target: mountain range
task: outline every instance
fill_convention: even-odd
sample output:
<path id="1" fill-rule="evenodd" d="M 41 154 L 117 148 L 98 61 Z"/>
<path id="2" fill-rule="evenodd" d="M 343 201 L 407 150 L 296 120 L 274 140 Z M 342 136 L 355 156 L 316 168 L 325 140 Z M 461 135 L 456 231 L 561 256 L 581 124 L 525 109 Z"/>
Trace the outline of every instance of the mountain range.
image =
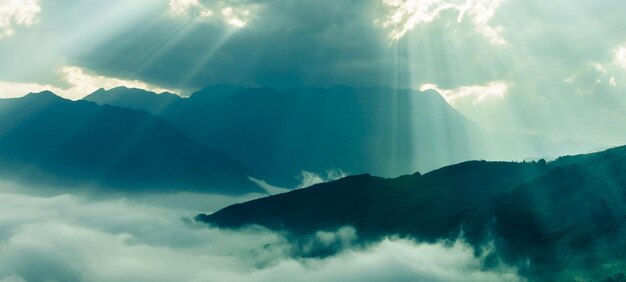
<path id="1" fill-rule="evenodd" d="M 61 98 L 50 92 L 43 92 L 12 99 L 0 99 L 0 173 L 4 178 L 36 184 L 59 185 L 70 187 L 97 187 L 120 191 L 186 191 L 235 194 L 264 191 L 248 179 L 253 173 L 242 163 L 224 154 L 199 145 L 167 123 L 145 112 L 110 106 L 102 106 L 86 101 L 72 101 Z"/>
<path id="2" fill-rule="evenodd" d="M 462 238 L 474 246 L 478 255 L 484 250 L 495 249 L 495 253 L 487 257 L 486 265 L 496 267 L 501 262 L 514 266 L 532 281 L 596 281 L 607 274 L 623 271 L 626 260 L 626 155 L 626 146 L 592 154 L 562 157 L 552 162 L 502 162 L 470 161 L 442 168 L 423 175 L 417 174 L 388 179 L 366 175 L 350 176 L 339 180 L 231 206 L 209 215 L 199 215 L 196 219 L 219 227 L 234 228 L 250 225 L 259 225 L 301 236 L 314 233 L 320 230 L 332 230 L 344 226 L 353 226 L 366 243 L 388 236 L 412 237 L 420 241 L 432 242 Z"/>
<path id="3" fill-rule="evenodd" d="M 368 173 L 386 177 L 393 177 L 418 171 L 426 172 L 443 166 L 474 159 L 513 160 L 586 152 L 598 148 L 593 144 L 582 142 L 569 142 L 555 143 L 541 136 L 489 131 L 475 124 L 456 111 L 435 91 L 420 92 L 407 89 L 394 89 L 382 87 L 358 88 L 339 86 L 328 88 L 302 88 L 283 90 L 268 88 L 248 88 L 229 85 L 219 85 L 205 88 L 185 98 L 166 93 L 158 94 L 138 89 L 119 88 L 95 91 L 83 100 L 146 111 L 166 121 L 198 143 L 225 153 L 240 160 L 268 182 L 281 187 L 294 187 L 300 182 L 296 177 L 303 171 L 322 173 L 331 170 L 340 170 L 352 174 Z"/>
<path id="4" fill-rule="evenodd" d="M 489 131 L 473 123 L 448 105 L 439 93 L 377 87 L 366 88 L 338 87 L 282 90 L 221 85 L 205 88 L 185 98 L 169 93 L 158 94 L 141 89 L 117 88 L 97 91 L 79 101 L 66 100 L 50 92 L 32 93 L 20 98 L 0 99 L 0 178 L 33 184 L 106 192 L 194 192 L 236 195 L 266 192 L 251 177 L 286 187 L 294 187 L 299 180 L 294 178 L 303 170 L 317 172 L 338 169 L 355 174 L 339 180 L 231 206 L 210 215 L 198 215 L 195 220 L 226 228 L 260 225 L 303 238 L 316 232 L 350 226 L 355 227 L 363 245 L 391 236 L 408 237 L 427 242 L 462 239 L 475 247 L 476 254 L 487 253 L 485 267 L 513 266 L 532 280 L 594 280 L 607 273 L 617 273 L 625 267 L 626 227 L 626 146 L 596 153 L 563 157 L 547 162 L 540 157 L 592 150 L 596 145 L 583 142 L 553 142 L 541 136 Z M 523 162 L 485 161 L 485 159 L 506 160 L 533 160 Z"/>

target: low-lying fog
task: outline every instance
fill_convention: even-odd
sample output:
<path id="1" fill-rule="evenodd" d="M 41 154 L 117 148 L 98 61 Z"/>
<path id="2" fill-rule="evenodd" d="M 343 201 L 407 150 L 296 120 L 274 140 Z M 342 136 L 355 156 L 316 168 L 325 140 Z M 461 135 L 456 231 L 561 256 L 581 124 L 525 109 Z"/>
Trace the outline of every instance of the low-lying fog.
<path id="1" fill-rule="evenodd" d="M 454 243 L 423 244 L 410 240 L 390 237 L 380 242 L 363 247 L 358 244 L 358 230 L 346 227 L 331 232 L 321 231 L 307 238 L 298 238 L 297 243 L 286 234 L 270 231 L 260 227 L 252 227 L 237 231 L 214 228 L 192 221 L 195 215 L 216 210 L 233 203 L 248 200 L 261 195 L 234 197 L 180 193 L 173 194 L 96 197 L 63 193 L 45 194 L 33 194 L 31 189 L 14 184 L 0 183 L 0 281 L 256 281 L 521 281 L 514 268 L 485 269 L 482 264 L 483 257 L 475 257 L 473 249 L 461 241 Z M 317 248 L 340 250 L 331 256 L 322 258 L 306 256 Z"/>

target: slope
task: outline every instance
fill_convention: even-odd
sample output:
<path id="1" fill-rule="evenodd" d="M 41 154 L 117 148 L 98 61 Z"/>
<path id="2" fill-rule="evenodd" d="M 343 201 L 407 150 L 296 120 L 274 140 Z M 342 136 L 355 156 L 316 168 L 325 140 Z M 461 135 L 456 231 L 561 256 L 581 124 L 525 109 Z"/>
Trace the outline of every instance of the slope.
<path id="1" fill-rule="evenodd" d="M 199 215 L 197 220 L 223 227 L 234 228 L 252 224 L 256 224 L 301 235 L 348 225 L 356 228 L 363 239 L 369 241 L 392 235 L 407 236 L 430 242 L 445 239 L 455 239 L 461 236 L 476 247 L 477 252 L 494 246 L 498 253 L 493 262 L 501 260 L 519 268 L 521 272 L 534 280 L 599 279 L 624 268 L 626 241 L 626 146 L 598 153 L 560 158 L 553 162 L 514 163 L 474 161 L 446 167 L 424 175 L 419 174 L 392 179 L 386 179 L 364 175 L 348 177 L 337 181 L 228 207 L 211 215 Z"/>
<path id="2" fill-rule="evenodd" d="M 123 96 L 120 89 L 92 93 L 86 100 L 146 110 L 166 120 L 196 141 L 206 146 L 220 150 L 241 160 L 272 184 L 291 188 L 298 183 L 297 175 L 304 170 L 322 173 L 328 170 L 340 169 L 353 174 L 368 173 L 388 177 L 394 177 L 414 171 L 429 171 L 443 166 L 474 159 L 521 160 L 528 157 L 559 155 L 567 153 L 545 138 L 518 134 L 492 133 L 474 124 L 448 105 L 442 97 L 434 91 L 418 92 L 411 90 L 379 87 L 359 88 L 340 86 L 329 88 L 302 88 L 280 91 L 269 88 L 246 88 L 228 85 L 204 88 L 187 99 L 175 99 L 157 110 L 152 106 L 161 95 L 141 95 L 142 103 L 129 102 L 124 96 L 139 97 L 134 89 Z"/>
<path id="3" fill-rule="evenodd" d="M 0 100 L 0 173 L 6 178 L 43 184 L 54 184 L 75 186 L 95 186 L 124 191 L 178 191 L 182 190 L 234 194 L 241 194 L 249 192 L 262 192 L 246 178 L 252 174 L 244 165 L 224 154 L 209 150 L 197 144 L 165 122 L 145 113 L 112 106 L 101 106 L 85 101 L 71 102 L 48 92 L 37 94 L 30 94 L 22 98 Z"/>

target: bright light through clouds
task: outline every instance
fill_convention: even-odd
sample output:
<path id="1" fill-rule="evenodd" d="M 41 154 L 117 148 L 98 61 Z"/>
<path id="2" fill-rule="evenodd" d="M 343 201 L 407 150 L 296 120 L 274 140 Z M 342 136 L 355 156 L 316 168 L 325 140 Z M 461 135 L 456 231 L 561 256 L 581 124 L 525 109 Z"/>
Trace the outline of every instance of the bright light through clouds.
<path id="1" fill-rule="evenodd" d="M 89 94 L 101 88 L 109 89 L 121 86 L 132 88 L 139 88 L 144 89 L 158 93 L 166 92 L 175 93 L 176 91 L 165 89 L 151 85 L 141 81 L 135 80 L 127 80 L 102 76 L 91 74 L 78 67 L 70 66 L 63 67 L 60 71 L 69 87 L 65 88 L 49 85 L 33 83 L 19 83 L 0 81 L 0 98 L 9 98 L 20 97 L 32 92 L 38 92 L 46 90 L 51 91 L 60 96 L 69 99 L 75 100 L 80 99 Z"/>
<path id="2" fill-rule="evenodd" d="M 170 0 L 169 5 L 171 13 L 178 17 L 186 17 L 190 19 L 206 21 L 221 21 L 232 26 L 240 28 L 244 27 L 250 14 L 250 10 L 246 7 L 239 7 L 226 1 L 215 1 L 210 6 L 198 0 Z"/>
<path id="3" fill-rule="evenodd" d="M 209 17 L 214 13 L 212 11 L 206 8 L 197 0 L 171 0 L 169 4 L 170 10 L 174 15 L 182 16 L 183 15 L 188 16 Z"/>
<path id="4" fill-rule="evenodd" d="M 10 36 L 14 33 L 14 28 L 19 25 L 24 26 L 29 26 L 33 24 L 38 20 L 38 16 L 41 11 L 41 8 L 38 0 L 0 0 L 0 39 Z"/>
<path id="5" fill-rule="evenodd" d="M 423 0 L 383 0 L 383 3 L 390 8 L 388 15 L 376 21 L 380 26 L 391 29 L 389 35 L 391 39 L 395 41 L 400 39 L 408 32 L 420 25 L 430 23 L 439 17 L 444 11 L 453 10 L 458 12 L 457 22 L 460 23 L 467 19 L 473 24 L 477 32 L 483 36 L 495 45 L 502 45 L 507 43 L 501 36 L 502 27 L 498 26 L 494 27 L 489 24 L 502 0 L 469 0 L 465 1 Z"/>
<path id="6" fill-rule="evenodd" d="M 454 89 L 441 89 L 435 84 L 425 84 L 420 87 L 420 91 L 431 90 L 435 90 L 441 94 L 447 102 L 453 105 L 459 101 L 468 99 L 472 104 L 476 105 L 489 99 L 494 98 L 501 98 L 506 95 L 510 87 L 510 83 L 499 81 L 495 81 L 484 85 L 461 86 L 461 87 Z"/>
<path id="7" fill-rule="evenodd" d="M 623 44 L 616 49 L 613 60 L 613 63 L 622 68 L 626 69 L 626 44 Z"/>
<path id="8" fill-rule="evenodd" d="M 234 26 L 241 28 L 245 26 L 246 22 L 241 18 L 247 17 L 249 13 L 249 11 L 245 10 L 241 11 L 237 11 L 231 7 L 227 7 L 223 9 L 222 10 L 222 15 L 227 23 Z"/>

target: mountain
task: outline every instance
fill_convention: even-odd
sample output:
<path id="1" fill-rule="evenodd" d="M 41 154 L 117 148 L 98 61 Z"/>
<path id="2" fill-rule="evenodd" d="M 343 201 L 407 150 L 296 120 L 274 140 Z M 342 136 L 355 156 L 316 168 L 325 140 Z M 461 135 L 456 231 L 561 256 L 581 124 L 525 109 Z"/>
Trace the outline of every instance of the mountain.
<path id="1" fill-rule="evenodd" d="M 366 175 L 351 176 L 332 182 L 231 206 L 210 215 L 198 215 L 197 220 L 221 227 L 235 228 L 255 224 L 278 230 L 285 230 L 300 236 L 343 226 L 354 226 L 363 240 L 370 241 L 393 235 L 412 237 L 422 241 L 432 242 L 444 239 L 455 239 L 461 236 L 476 248 L 478 254 L 482 250 L 495 248 L 496 253 L 488 258 L 487 265 L 502 261 L 514 266 L 533 281 L 584 281 L 595 280 L 623 270 L 626 265 L 626 198 L 626 146 L 592 154 L 563 157 L 549 163 L 543 161 L 527 163 L 472 161 L 442 168 L 423 175 L 417 174 L 388 179 Z"/>
<path id="2" fill-rule="evenodd" d="M 166 92 L 158 94 L 148 91 L 142 89 L 121 87 L 117 87 L 109 90 L 100 89 L 91 94 L 85 99 L 96 103 L 102 105 L 106 104 L 123 106 L 131 109 L 140 110 L 144 110 L 152 113 L 159 112 L 166 108 L 171 104 L 182 99 L 181 97 L 171 93 Z"/>
<path id="3" fill-rule="evenodd" d="M 521 160 L 530 157 L 552 156 L 578 152 L 572 148 L 563 149 L 546 138 L 512 133 L 491 132 L 473 123 L 455 110 L 435 91 L 419 92 L 407 89 L 394 89 L 382 87 L 358 88 L 339 86 L 328 88 L 301 88 L 281 91 L 270 88 L 246 88 L 230 85 L 220 85 L 205 88 L 193 94 L 187 99 L 172 99 L 167 106 L 155 107 L 150 105 L 161 104 L 161 94 L 138 95 L 137 90 L 120 88 L 107 91 L 100 90 L 86 97 L 88 101 L 145 110 L 167 121 L 199 143 L 226 153 L 242 161 L 270 183 L 285 187 L 294 187 L 300 181 L 294 177 L 304 170 L 320 173 L 338 169 L 354 174 L 367 173 L 388 177 L 394 177 L 414 171 L 429 171 L 443 166 L 474 159 Z"/>
<path id="4" fill-rule="evenodd" d="M 247 178 L 253 174 L 247 167 L 230 157 L 197 144 L 165 122 L 146 113 L 113 106 L 101 106 L 90 102 L 65 100 L 49 92 L 28 95 L 22 98 L 0 100 L 0 175 L 4 178 L 12 178 L 19 181 L 75 186 L 95 186 L 122 191 L 190 191 L 235 194 L 262 191 Z"/>

